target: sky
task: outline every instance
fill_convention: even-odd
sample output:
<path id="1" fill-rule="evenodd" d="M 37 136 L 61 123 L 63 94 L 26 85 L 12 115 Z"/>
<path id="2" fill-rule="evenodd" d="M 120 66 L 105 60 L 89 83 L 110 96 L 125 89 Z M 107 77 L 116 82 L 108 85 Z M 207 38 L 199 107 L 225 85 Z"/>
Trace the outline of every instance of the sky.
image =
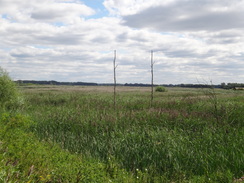
<path id="1" fill-rule="evenodd" d="M 114 50 L 116 50 L 116 69 L 117 83 L 151 83 L 151 49 L 153 52 L 154 84 L 179 84 L 183 83 L 202 84 L 210 83 L 219 84 L 223 82 L 228 83 L 244 83 L 244 0 L 41 0 L 0 0 L 0 67 L 5 68 L 13 80 L 57 80 L 55 81 L 113 83 L 113 70 Z"/>

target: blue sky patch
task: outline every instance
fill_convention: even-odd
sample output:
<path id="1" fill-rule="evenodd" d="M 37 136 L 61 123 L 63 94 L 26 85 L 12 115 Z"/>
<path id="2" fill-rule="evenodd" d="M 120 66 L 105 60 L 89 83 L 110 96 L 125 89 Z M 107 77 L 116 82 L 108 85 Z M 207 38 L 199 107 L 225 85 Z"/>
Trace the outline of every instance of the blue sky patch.
<path id="1" fill-rule="evenodd" d="M 105 8 L 103 4 L 103 0 L 83 0 L 80 2 L 82 2 L 87 6 L 88 6 L 96 11 L 96 13 L 95 14 L 88 17 L 90 19 L 95 19 L 104 17 L 109 15 L 109 13 L 106 8 Z"/>

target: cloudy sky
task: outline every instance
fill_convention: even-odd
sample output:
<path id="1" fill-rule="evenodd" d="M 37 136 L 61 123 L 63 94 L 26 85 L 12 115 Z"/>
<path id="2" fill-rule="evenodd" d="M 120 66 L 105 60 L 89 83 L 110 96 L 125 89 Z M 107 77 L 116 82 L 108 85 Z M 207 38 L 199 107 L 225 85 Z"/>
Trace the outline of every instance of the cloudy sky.
<path id="1" fill-rule="evenodd" d="M 40 0 L 0 0 L 0 67 L 6 69 L 14 80 L 22 79 L 31 80 L 79 81 L 88 82 L 109 83 L 113 82 L 113 66 L 114 50 L 117 50 L 117 83 L 150 83 L 150 51 L 154 50 L 154 82 L 158 84 L 203 83 L 212 81 L 215 85 L 224 82 L 237 82 L 244 83 L 244 0 Z"/>

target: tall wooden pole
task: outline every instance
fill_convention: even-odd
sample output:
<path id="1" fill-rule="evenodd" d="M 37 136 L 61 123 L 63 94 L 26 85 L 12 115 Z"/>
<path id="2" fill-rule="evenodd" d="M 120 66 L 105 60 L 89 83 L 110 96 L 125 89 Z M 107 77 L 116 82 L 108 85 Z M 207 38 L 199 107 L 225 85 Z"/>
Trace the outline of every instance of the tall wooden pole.
<path id="1" fill-rule="evenodd" d="M 113 62 L 114 70 L 114 109 L 116 109 L 116 66 L 117 68 L 116 63 L 116 50 L 114 50 L 114 58 Z"/>
<path id="2" fill-rule="evenodd" d="M 153 50 L 151 50 L 151 106 L 152 108 L 153 98 L 153 78 L 154 80 L 153 75 L 153 64 L 154 66 L 153 57 Z"/>

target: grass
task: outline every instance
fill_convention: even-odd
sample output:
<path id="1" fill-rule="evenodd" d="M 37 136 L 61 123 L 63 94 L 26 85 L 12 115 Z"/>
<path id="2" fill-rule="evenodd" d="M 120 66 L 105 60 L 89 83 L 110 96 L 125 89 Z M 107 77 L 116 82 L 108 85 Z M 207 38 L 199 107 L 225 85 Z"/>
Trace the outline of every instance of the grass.
<path id="1" fill-rule="evenodd" d="M 30 87 L 22 87 L 26 100 L 26 106 L 22 113 L 34 122 L 27 126 L 19 136 L 24 137 L 30 135 L 29 145 L 32 153 L 36 151 L 38 155 L 29 156 L 29 164 L 22 169 L 23 175 L 26 178 L 32 165 L 39 168 L 41 173 L 36 172 L 36 180 L 41 181 L 40 176 L 44 177 L 47 183 L 50 177 L 57 182 L 77 182 L 77 177 L 84 174 L 84 177 L 90 177 L 90 180 L 83 180 L 83 182 L 139 182 L 232 182 L 244 175 L 244 130 L 243 126 L 244 122 L 244 95 L 243 91 L 216 90 L 198 89 L 168 88 L 166 93 L 155 93 L 152 107 L 150 107 L 150 88 L 118 87 L 117 107 L 114 111 L 112 87 L 75 87 L 49 86 L 39 87 L 32 86 Z M 25 164 L 26 159 L 17 156 L 18 162 Z M 8 140 L 2 136 L 3 142 Z M 11 152 L 6 158 L 11 158 Z M 68 166 L 70 171 L 65 172 Z M 22 146 L 24 153 L 25 145 Z M 62 157 L 56 159 L 51 157 Z M 214 101 L 212 96 L 216 97 Z M 16 153 L 14 149 L 12 154 Z M 34 163 L 30 162 L 35 159 Z"/>
<path id="2" fill-rule="evenodd" d="M 1 144 L 0 149 L 0 182 L 108 182 L 112 180 L 115 182 L 134 182 L 132 176 L 129 176 L 125 170 L 121 169 L 117 172 L 117 165 L 110 162 L 108 165 L 88 157 L 85 160 L 81 155 L 68 152 L 61 148 L 57 145 L 49 142 L 40 142 L 33 133 L 28 130 L 33 122 L 25 116 L 4 113 L 1 117 L 1 126 L 5 126 L 0 131 Z M 109 171 L 114 173 L 108 173 Z"/>

